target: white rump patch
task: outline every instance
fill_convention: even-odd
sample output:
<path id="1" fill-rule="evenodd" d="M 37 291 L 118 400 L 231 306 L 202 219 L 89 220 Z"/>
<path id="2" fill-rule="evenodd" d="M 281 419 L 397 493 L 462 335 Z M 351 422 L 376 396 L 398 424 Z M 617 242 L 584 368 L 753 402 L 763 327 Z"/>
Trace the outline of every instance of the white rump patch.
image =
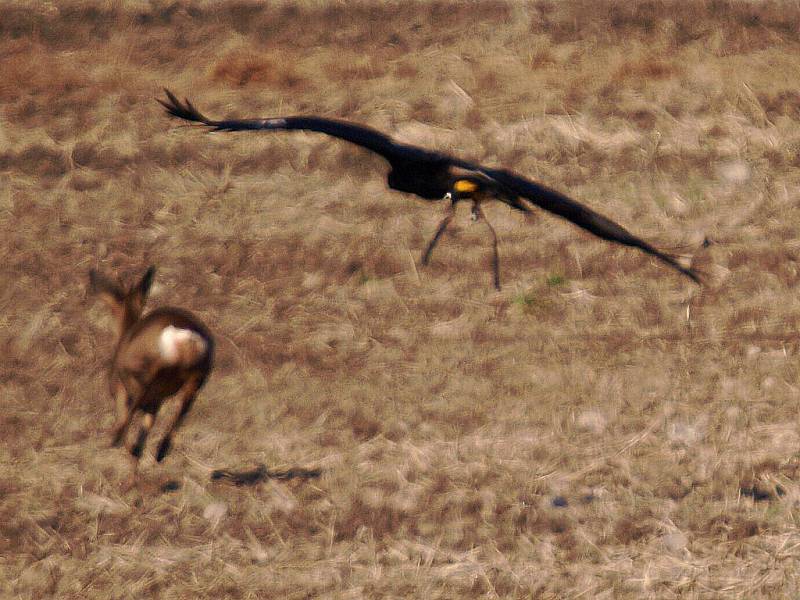
<path id="1" fill-rule="evenodd" d="M 169 364 L 180 364 L 188 365 L 192 363 L 206 351 L 207 343 L 203 337 L 193 330 L 177 328 L 171 325 L 163 329 L 158 341 L 159 352 L 162 358 Z"/>

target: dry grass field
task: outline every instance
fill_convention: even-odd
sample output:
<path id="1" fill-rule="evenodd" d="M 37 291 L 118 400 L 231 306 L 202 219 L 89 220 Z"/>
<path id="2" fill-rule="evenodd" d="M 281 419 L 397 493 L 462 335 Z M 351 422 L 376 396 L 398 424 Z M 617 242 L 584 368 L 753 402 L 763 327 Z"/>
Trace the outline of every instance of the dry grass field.
<path id="1" fill-rule="evenodd" d="M 4 598 L 619 598 L 799 597 L 800 587 L 800 418 L 797 332 L 800 325 L 800 5 L 786 3 L 723 1 L 346 2 L 310 0 L 259 5 L 194 1 L 9 1 L 0 19 L 0 596 Z M 491 288 L 491 244 L 483 226 L 471 226 L 466 206 L 425 269 L 418 260 L 445 207 L 385 189 L 383 161 L 357 148 L 313 133 L 209 134 L 167 118 L 155 101 L 166 85 L 213 116 L 324 115 L 365 123 L 399 138 L 522 173 L 572 195 L 656 244 L 692 256 L 709 278 L 702 289 L 640 252 L 607 244 L 544 212 L 528 218 L 498 204 L 486 209 L 501 238 L 502 292 Z M 195 310 L 217 336 L 216 366 L 164 463 L 153 460 L 158 430 L 150 437 L 137 486 L 123 486 L 131 465 L 124 450 L 108 448 L 114 408 L 104 378 L 114 339 L 106 307 L 85 292 L 89 268 L 137 278 L 149 263 L 159 267 L 149 306 L 172 304 Z M 244 485 L 210 477 L 214 469 L 259 469 L 262 476 Z M 294 469 L 319 469 L 319 478 L 292 477 Z"/>

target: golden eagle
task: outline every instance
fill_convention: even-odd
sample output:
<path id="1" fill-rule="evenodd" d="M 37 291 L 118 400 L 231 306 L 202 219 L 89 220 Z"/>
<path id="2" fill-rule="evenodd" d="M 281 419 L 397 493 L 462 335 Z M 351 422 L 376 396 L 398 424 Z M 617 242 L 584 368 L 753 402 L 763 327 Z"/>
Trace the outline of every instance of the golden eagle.
<path id="1" fill-rule="evenodd" d="M 474 220 L 483 219 L 492 234 L 494 285 L 500 290 L 498 245 L 496 233 L 481 211 L 480 203 L 486 200 L 499 200 L 522 212 L 532 212 L 526 201 L 559 216 L 603 239 L 637 248 L 657 258 L 700 284 L 699 272 L 682 265 L 673 257 L 632 234 L 617 223 L 555 190 L 529 180 L 507 169 L 489 168 L 442 153 L 395 141 L 390 137 L 373 129 L 339 120 L 309 116 L 214 120 L 203 115 L 186 99 L 182 102 L 166 89 L 167 100 L 157 99 L 171 116 L 208 126 L 214 131 L 306 130 L 326 134 L 355 144 L 378 154 L 388 161 L 391 167 L 387 178 L 388 186 L 392 189 L 413 194 L 428 200 L 445 200 L 449 202 L 449 212 L 440 223 L 423 256 L 422 263 L 427 264 L 433 249 L 454 215 L 455 204 L 462 200 L 472 201 L 472 216 Z"/>

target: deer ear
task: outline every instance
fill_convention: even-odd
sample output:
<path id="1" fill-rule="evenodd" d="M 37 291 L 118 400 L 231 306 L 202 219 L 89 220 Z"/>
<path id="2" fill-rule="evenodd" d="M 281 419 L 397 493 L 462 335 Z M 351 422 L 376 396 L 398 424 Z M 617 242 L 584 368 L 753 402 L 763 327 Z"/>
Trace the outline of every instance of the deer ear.
<path id="1" fill-rule="evenodd" d="M 127 298 L 128 308 L 135 314 L 137 319 L 141 314 L 144 308 L 151 285 L 152 285 L 155 274 L 155 267 L 150 266 L 136 285 L 131 288 Z"/>
<path id="2" fill-rule="evenodd" d="M 125 293 L 118 283 L 113 281 L 92 269 L 89 274 L 89 292 L 96 294 L 107 304 L 119 326 L 122 327 L 125 311 Z"/>
<path id="3" fill-rule="evenodd" d="M 147 296 L 154 279 L 156 269 L 154 266 L 150 266 L 142 277 L 142 278 L 136 286 L 136 290 L 141 297 L 143 303 Z"/>
<path id="4" fill-rule="evenodd" d="M 125 296 L 124 292 L 118 283 L 112 280 L 93 269 L 89 273 L 89 291 L 100 296 L 106 303 L 113 307 L 121 305 Z"/>

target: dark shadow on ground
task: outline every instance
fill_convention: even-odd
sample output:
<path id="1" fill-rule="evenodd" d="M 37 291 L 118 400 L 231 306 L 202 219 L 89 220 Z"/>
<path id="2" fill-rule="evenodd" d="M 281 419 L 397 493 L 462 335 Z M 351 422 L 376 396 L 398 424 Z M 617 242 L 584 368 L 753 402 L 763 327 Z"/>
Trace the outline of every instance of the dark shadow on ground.
<path id="1" fill-rule="evenodd" d="M 176 480 L 171 480 L 164 482 L 161 486 L 161 490 L 163 493 L 167 493 L 171 492 L 176 491 L 180 488 L 180 482 Z"/>
<path id="2" fill-rule="evenodd" d="M 211 472 L 211 480 L 226 480 L 238 486 L 253 485 L 271 479 L 281 480 L 300 479 L 310 479 L 319 477 L 322 473 L 321 469 L 292 468 L 284 470 L 269 470 L 266 466 L 262 464 L 253 469 L 240 471 L 220 469 Z"/>

